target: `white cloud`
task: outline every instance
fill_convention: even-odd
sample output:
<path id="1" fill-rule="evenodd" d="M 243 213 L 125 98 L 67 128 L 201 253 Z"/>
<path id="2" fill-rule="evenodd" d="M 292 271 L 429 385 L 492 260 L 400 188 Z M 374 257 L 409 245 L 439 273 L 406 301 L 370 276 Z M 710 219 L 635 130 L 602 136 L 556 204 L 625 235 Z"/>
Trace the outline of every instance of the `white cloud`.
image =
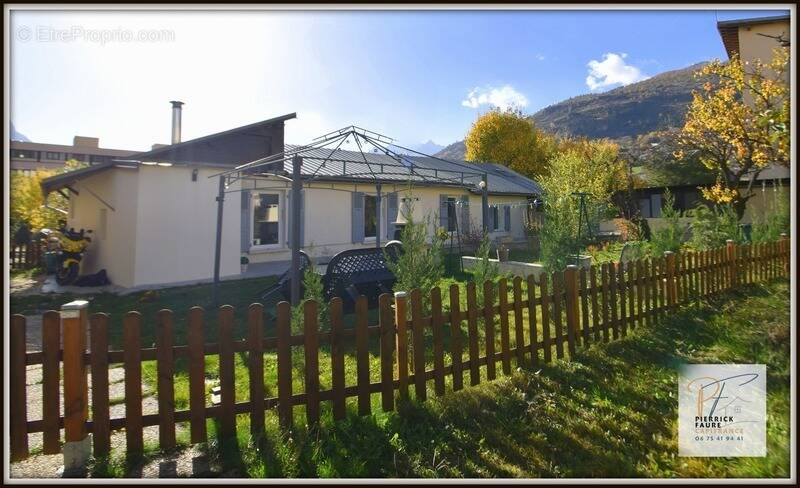
<path id="1" fill-rule="evenodd" d="M 546 58 L 546 56 L 542 54 L 538 53 L 535 56 L 535 58 L 539 61 L 544 61 Z"/>
<path id="2" fill-rule="evenodd" d="M 624 59 L 628 55 L 624 53 L 604 53 L 602 61 L 594 60 L 589 61 L 587 65 L 589 69 L 589 74 L 586 79 L 586 84 L 592 91 L 603 88 L 616 85 L 626 85 L 643 80 L 649 77 L 642 73 L 638 67 L 627 64 Z"/>
<path id="3" fill-rule="evenodd" d="M 522 108 L 528 105 L 528 99 L 522 94 L 509 85 L 506 85 L 499 88 L 494 88 L 489 86 L 482 88 L 477 87 L 473 89 L 468 93 L 466 98 L 461 102 L 462 106 L 473 108 L 477 108 L 482 105 L 488 105 L 500 108 L 504 110 L 510 107 Z"/>

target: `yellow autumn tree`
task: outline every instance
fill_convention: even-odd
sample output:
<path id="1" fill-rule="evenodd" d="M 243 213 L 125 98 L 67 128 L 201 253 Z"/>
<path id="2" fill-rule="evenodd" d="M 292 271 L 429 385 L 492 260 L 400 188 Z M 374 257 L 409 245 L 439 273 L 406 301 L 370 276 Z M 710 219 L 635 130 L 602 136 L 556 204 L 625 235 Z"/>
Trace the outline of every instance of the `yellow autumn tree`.
<path id="1" fill-rule="evenodd" d="M 533 122 L 516 109 L 501 110 L 495 107 L 479 117 L 473 124 L 465 139 L 467 161 L 500 163 L 529 178 L 537 179 L 547 173 L 547 162 L 556 147 L 554 138 L 536 129 Z"/>
<path id="2" fill-rule="evenodd" d="M 743 63 L 734 55 L 727 64 L 716 60 L 701 68 L 695 75 L 706 79 L 701 90 L 695 91 L 682 129 L 677 138 L 679 149 L 675 154 L 676 158 L 696 157 L 703 165 L 717 173 L 717 183 L 709 189 L 703 189 L 704 197 L 716 203 L 731 203 L 740 219 L 744 212 L 747 200 L 752 196 L 751 187 L 759 172 L 771 164 L 789 166 L 790 101 L 788 81 L 789 49 L 784 47 L 775 48 L 772 59 L 766 63 L 759 60 Z M 740 190 L 746 176 L 749 180 L 746 189 Z"/>
<path id="3" fill-rule="evenodd" d="M 64 214 L 52 208 L 67 210 L 68 201 L 61 194 L 53 193 L 48 197 L 47 202 L 49 209 L 45 207 L 45 197 L 41 188 L 41 181 L 48 177 L 85 166 L 85 164 L 74 160 L 69 160 L 63 169 L 55 170 L 38 170 L 29 175 L 25 175 L 20 172 L 12 172 L 10 184 L 10 216 L 12 231 L 22 226 L 26 226 L 31 231 L 37 231 L 43 228 L 53 228 L 57 226 L 58 220 L 64 218 Z"/>
<path id="4" fill-rule="evenodd" d="M 589 227 L 595 229 L 601 219 L 609 217 L 613 212 L 612 195 L 626 187 L 628 180 L 625 161 L 620 157 L 618 145 L 610 140 L 591 140 L 584 138 L 571 138 L 560 141 L 557 151 L 549 161 L 549 173 L 540 180 L 544 191 L 544 204 L 545 212 L 544 223 L 540 230 L 541 257 L 547 268 L 553 270 L 561 270 L 568 264 L 570 257 L 579 252 L 588 241 Z M 584 203 L 583 215 L 581 211 L 581 199 Z"/>

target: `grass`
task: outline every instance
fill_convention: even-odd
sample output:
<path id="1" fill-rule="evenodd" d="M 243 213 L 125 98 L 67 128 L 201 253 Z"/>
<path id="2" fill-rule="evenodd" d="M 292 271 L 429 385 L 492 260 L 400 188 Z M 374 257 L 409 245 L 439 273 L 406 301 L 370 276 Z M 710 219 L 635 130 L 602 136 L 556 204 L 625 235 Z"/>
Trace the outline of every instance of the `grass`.
<path id="1" fill-rule="evenodd" d="M 238 438 L 221 442 L 216 437 L 216 422 L 209 421 L 209 443 L 203 446 L 213 463 L 221 465 L 225 472 L 245 477 L 742 477 L 788 477 L 789 469 L 790 366 L 789 361 L 789 285 L 785 279 L 766 285 L 749 286 L 716 299 L 687 307 L 652 327 L 640 327 L 623 340 L 584 349 L 571 362 L 561 361 L 534 369 L 519 368 L 511 375 L 494 381 L 457 392 L 447 392 L 420 405 L 412 401 L 400 404 L 397 412 L 381 413 L 377 395 L 373 395 L 373 416 L 357 417 L 355 399 L 348 399 L 348 419 L 333 423 L 328 402 L 322 404 L 322 422 L 318 428 L 304 428 L 304 408 L 294 408 L 296 427 L 288 432 L 279 428 L 274 410 L 267 412 L 267 428 L 262 436 L 251 438 L 247 415 L 237 417 Z M 677 456 L 677 367 L 683 363 L 735 363 L 766 363 L 768 372 L 768 455 L 763 458 L 682 458 Z M 123 476 L 125 464 L 118 460 L 99 463 L 97 474 Z M 246 390 L 246 375 L 240 378 L 241 363 L 237 369 L 237 401 Z M 320 358 L 324 389 L 329 383 L 329 361 Z M 275 355 L 267 355 L 265 376 L 274 375 Z M 295 356 L 296 378 L 302 370 L 302 353 Z M 348 385 L 355 374 L 355 365 L 347 360 Z M 149 448 L 145 457 L 157 455 L 157 449 Z M 371 354 L 373 376 L 378 368 Z"/>
<path id="2" fill-rule="evenodd" d="M 587 349 L 571 362 L 560 362 L 537 369 L 523 369 L 508 377 L 420 404 L 404 404 L 400 411 L 363 417 L 350 416 L 345 422 L 331 423 L 328 413 L 319 429 L 282 432 L 272 423 L 260 442 L 242 434 L 233 448 L 222 449 L 217 444 L 210 450 L 223 464 L 245 476 L 339 477 L 787 477 L 789 472 L 789 288 L 785 280 L 766 286 L 753 286 L 711 302 L 688 308 L 651 328 L 640 328 L 624 340 Z M 677 458 L 677 365 L 687 362 L 728 363 L 732 362 L 768 364 L 768 456 L 764 458 Z M 246 419 L 242 418 L 242 432 L 246 432 Z"/>
<path id="3" fill-rule="evenodd" d="M 641 328 L 625 340 L 583 351 L 571 362 L 560 362 L 535 370 L 521 369 L 511 376 L 419 405 L 412 403 L 401 405 L 399 412 L 381 413 L 379 394 L 372 395 L 373 416 L 354 416 L 356 398 L 348 399 L 349 419 L 334 424 L 328 403 L 323 403 L 323 424 L 317 429 L 297 428 L 290 432 L 279 429 L 274 411 L 268 412 L 266 435 L 252 440 L 247 416 L 239 416 L 237 442 L 211 441 L 204 449 L 226 470 L 253 477 L 301 477 L 386 476 L 390 477 L 639 476 L 784 476 L 788 471 L 789 352 L 788 347 L 788 286 L 784 280 L 768 286 L 753 286 L 713 302 L 688 309 L 651 329 Z M 769 365 L 769 457 L 762 459 L 719 460 L 676 458 L 676 366 L 682 362 L 760 362 Z M 102 294 L 91 297 L 92 312 L 103 311 L 110 314 L 112 344 L 119 344 L 122 314 L 130 309 L 143 312 L 143 345 L 154 342 L 154 314 L 167 303 L 175 313 L 176 344 L 185 343 L 185 312 L 197 303 L 211 310 L 209 285 L 202 285 L 122 296 Z M 220 290 L 221 302 L 233 305 L 237 313 L 235 338 L 245 337 L 245 309 L 274 278 L 223 282 Z M 33 313 L 58 306 L 76 297 L 47 296 L 13 298 L 12 313 Z M 185 360 L 176 363 L 175 396 L 177 409 L 188 408 L 188 382 Z M 245 354 L 236 354 L 236 401 L 246 401 L 249 389 Z M 276 397 L 276 354 L 264 354 L 266 395 Z M 304 358 L 301 346 L 293 348 L 293 391 L 303 391 Z M 97 463 L 97 474 L 120 477 L 132 464 L 111 459 Z M 330 388 L 331 379 L 329 346 L 320 347 L 321 388 Z M 471 276 L 450 263 L 441 289 L 454 283 L 463 285 Z M 370 339 L 371 382 L 379 381 L 379 350 L 376 337 Z M 345 365 L 346 384 L 355 384 L 356 370 L 352 344 L 348 344 Z M 154 361 L 143 363 L 145 385 L 153 390 L 157 381 Z M 207 374 L 213 378 L 218 369 L 217 356 L 207 356 Z M 208 340 L 216 340 L 213 312 L 207 314 Z M 304 407 L 293 409 L 297 426 L 305 425 Z M 430 335 L 426 336 L 426 361 L 432 364 Z M 274 336 L 274 321 L 267 320 L 265 334 Z M 210 439 L 215 439 L 215 423 L 209 420 Z M 158 455 L 157 447 L 150 447 L 144 457 Z M 370 324 L 376 323 L 375 311 L 371 311 Z M 444 341 L 449 343 L 449 332 L 445 330 Z"/>

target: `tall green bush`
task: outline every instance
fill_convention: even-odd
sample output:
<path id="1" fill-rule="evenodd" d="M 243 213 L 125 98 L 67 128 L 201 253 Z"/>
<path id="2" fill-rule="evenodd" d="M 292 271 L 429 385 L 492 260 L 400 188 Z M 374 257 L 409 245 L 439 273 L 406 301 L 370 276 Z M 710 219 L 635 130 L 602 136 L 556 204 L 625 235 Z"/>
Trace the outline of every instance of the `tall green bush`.
<path id="1" fill-rule="evenodd" d="M 291 327 L 294 333 L 301 333 L 303 329 L 304 319 L 304 302 L 312 299 L 316 301 L 318 305 L 318 323 L 323 324 L 327 322 L 328 305 L 325 301 L 324 294 L 324 288 L 322 280 L 322 275 L 316 272 L 316 268 L 312 260 L 311 265 L 304 271 L 302 285 L 304 290 L 303 299 L 300 304 L 296 305 L 292 310 Z"/>
<path id="2" fill-rule="evenodd" d="M 540 236 L 540 246 L 542 263 L 549 272 L 565 269 L 570 262 L 571 257 L 578 254 L 584 243 L 577 240 L 576 226 L 578 219 L 578 210 L 572 200 L 568 198 L 562 198 L 555 201 L 545 201 L 544 221 L 541 227 Z"/>
<path id="3" fill-rule="evenodd" d="M 738 245 L 745 242 L 744 232 L 740 226 L 736 210 L 729 204 L 711 206 L 699 205 L 688 213 L 692 218 L 690 225 L 692 236 L 690 243 L 692 248 L 702 250 L 724 246 L 728 239 L 734 240 Z"/>
<path id="4" fill-rule="evenodd" d="M 674 196 L 668 189 L 664 195 L 664 204 L 661 211 L 661 217 L 664 223 L 663 227 L 657 230 L 651 232 L 651 239 L 650 248 L 654 256 L 662 256 L 665 251 L 677 252 L 681 247 L 683 243 L 684 226 L 680 222 L 681 212 L 675 208 L 675 201 Z"/>
<path id="5" fill-rule="evenodd" d="M 472 270 L 473 275 L 473 279 L 476 285 L 476 295 L 479 304 L 483 305 L 483 286 L 486 281 L 490 281 L 495 282 L 499 278 L 500 274 L 498 265 L 490 261 L 490 242 L 488 234 L 484 234 L 480 244 L 476 253 L 477 261 Z"/>
<path id="6" fill-rule="evenodd" d="M 428 240 L 428 228 L 435 229 L 431 215 L 426 216 L 422 221 L 415 221 L 409 208 L 406 217 L 407 222 L 401 233 L 401 239 L 403 251 L 395 262 L 387 258 L 387 265 L 396 278 L 394 291 L 409 291 L 419 288 L 422 292 L 424 307 L 428 308 L 429 296 L 428 291 L 439 283 L 444 275 L 443 241 L 438 233 L 434 233 L 432 239 Z"/>
<path id="7" fill-rule="evenodd" d="M 788 234 L 790 230 L 790 204 L 788 196 L 783 188 L 778 185 L 773 190 L 772 197 L 767 209 L 763 212 L 754 215 L 751 237 L 752 242 L 757 243 L 768 242 L 778 240 L 783 232 Z"/>

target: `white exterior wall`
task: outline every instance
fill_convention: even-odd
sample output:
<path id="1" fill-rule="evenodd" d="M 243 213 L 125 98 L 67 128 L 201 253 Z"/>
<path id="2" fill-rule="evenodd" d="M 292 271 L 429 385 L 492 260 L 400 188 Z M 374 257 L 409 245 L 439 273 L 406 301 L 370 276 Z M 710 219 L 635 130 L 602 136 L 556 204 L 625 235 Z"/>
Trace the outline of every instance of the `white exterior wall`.
<path id="1" fill-rule="evenodd" d="M 170 283 L 179 283 L 206 280 L 213 276 L 217 206 L 218 179 L 208 177 L 223 169 L 198 168 L 197 181 L 192 181 L 192 167 L 180 166 L 165 167 L 140 165 L 138 182 L 139 202 L 136 223 L 136 258 L 135 286 Z M 239 274 L 240 240 L 240 194 L 234 191 L 240 187 L 238 183 L 229 188 L 224 207 L 220 273 L 221 277 Z"/>
<path id="2" fill-rule="evenodd" d="M 135 286 L 134 269 L 134 252 L 136 239 L 137 207 L 137 191 L 138 171 L 134 169 L 117 168 L 113 170 L 102 172 L 82 180 L 75 185 L 78 195 L 71 194 L 68 224 L 77 230 L 83 228 L 93 230 L 92 241 L 87 248 L 81 267 L 81 274 L 93 273 L 105 268 L 110 281 L 114 284 L 126 287 Z M 106 221 L 105 233 L 100 227 L 101 209 L 105 209 Z M 104 200 L 113 210 L 99 200 Z"/>
<path id="3" fill-rule="evenodd" d="M 304 250 L 314 257 L 330 257 L 344 250 L 362 247 L 374 247 L 374 240 L 358 243 L 352 242 L 352 191 L 358 191 L 367 194 L 375 194 L 375 184 L 330 183 L 314 182 L 304 187 Z M 438 219 L 440 195 L 459 197 L 468 193 L 464 189 L 448 187 L 414 187 L 411 191 L 414 200 L 414 216 L 418 219 L 430 215 L 432 219 L 431 235 L 439 225 Z M 264 178 L 257 183 L 253 181 L 243 182 L 244 188 L 270 188 L 261 191 L 277 191 L 283 195 L 281 202 L 282 231 L 285 236 L 288 231 L 285 198 L 291 185 L 284 180 Z M 291 259 L 290 250 L 283 241 L 280 248 L 265 250 L 252 249 L 248 255 L 251 263 L 286 261 Z M 388 193 L 398 191 L 398 200 L 407 194 L 407 186 L 401 183 L 396 185 L 382 184 L 381 242 L 385 243 L 392 238 L 386 235 Z M 518 240 L 524 239 L 523 208 L 511 208 L 511 232 L 499 231 L 490 233 L 491 239 L 507 238 Z M 481 195 L 471 194 L 470 199 L 470 220 L 473 229 L 481 227 Z M 489 204 L 518 203 L 525 201 L 525 196 L 501 196 L 489 195 Z M 503 215 L 501 210 L 499 215 L 502 227 Z"/>

